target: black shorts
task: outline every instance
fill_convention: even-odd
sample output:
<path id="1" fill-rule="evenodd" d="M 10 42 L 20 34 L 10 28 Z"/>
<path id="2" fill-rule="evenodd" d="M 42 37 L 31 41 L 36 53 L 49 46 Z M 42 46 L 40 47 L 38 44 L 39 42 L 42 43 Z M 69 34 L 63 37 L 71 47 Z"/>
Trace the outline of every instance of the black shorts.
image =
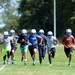
<path id="1" fill-rule="evenodd" d="M 17 49 L 16 45 L 12 44 L 14 45 L 11 45 L 11 50 L 16 50 Z"/>
<path id="2" fill-rule="evenodd" d="M 11 46 L 10 56 L 11 54 L 12 56 L 14 52 L 15 54 L 16 48 L 16 46 Z"/>
<path id="3" fill-rule="evenodd" d="M 64 51 L 67 57 L 69 57 L 70 53 L 72 53 L 72 48 L 65 48 L 64 46 Z"/>
<path id="4" fill-rule="evenodd" d="M 34 45 L 35 46 L 31 45 L 29 47 L 29 51 L 32 57 L 35 53 L 34 49 L 38 47 Z"/>
<path id="5" fill-rule="evenodd" d="M 51 54 L 53 58 L 54 58 L 56 50 L 55 48 L 51 48 L 49 51 L 49 54 Z"/>
<path id="6" fill-rule="evenodd" d="M 15 53 L 15 50 L 11 50 L 10 53 L 10 55 L 14 55 L 12 54 Z"/>

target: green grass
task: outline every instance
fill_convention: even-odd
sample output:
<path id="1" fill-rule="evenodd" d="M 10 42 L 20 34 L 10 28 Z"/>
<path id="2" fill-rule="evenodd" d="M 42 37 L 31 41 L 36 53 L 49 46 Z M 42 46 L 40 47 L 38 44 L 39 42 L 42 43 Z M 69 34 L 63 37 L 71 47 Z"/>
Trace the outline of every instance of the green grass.
<path id="1" fill-rule="evenodd" d="M 47 56 L 48 57 L 46 53 L 46 56 L 45 61 L 42 62 L 44 63 L 40 65 L 38 62 L 38 54 L 36 54 L 37 58 L 37 63 L 34 67 L 32 64 L 32 60 L 28 51 L 28 64 L 27 65 L 23 65 L 23 64 L 20 60 L 21 57 L 20 50 L 17 50 L 15 55 L 16 61 L 17 59 L 17 63 L 18 64 L 14 65 L 9 64 L 11 65 L 6 65 L 6 66 L 1 72 L 0 70 L 0 75 L 75 75 L 75 52 L 73 52 L 73 56 L 72 60 L 71 67 L 68 67 L 67 64 L 67 62 L 68 64 L 67 59 L 65 55 L 63 50 L 63 46 L 61 45 L 60 44 L 57 48 L 57 50 L 56 55 L 54 60 L 53 58 L 53 63 L 51 67 L 48 63 L 48 59 Z M 2 64 L 2 55 L 0 52 L 0 69 L 3 65 Z"/>

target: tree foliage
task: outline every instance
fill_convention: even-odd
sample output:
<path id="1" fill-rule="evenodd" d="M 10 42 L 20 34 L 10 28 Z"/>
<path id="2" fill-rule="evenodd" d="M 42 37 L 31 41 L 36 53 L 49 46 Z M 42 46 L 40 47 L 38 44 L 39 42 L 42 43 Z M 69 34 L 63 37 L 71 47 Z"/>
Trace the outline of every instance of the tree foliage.
<path id="1" fill-rule="evenodd" d="M 20 19 L 19 20 L 19 27 L 17 28 L 21 29 L 24 28 L 30 29 L 31 28 L 36 28 L 38 31 L 41 27 L 42 28 L 46 31 L 51 30 L 53 31 L 53 0 L 21 0 L 21 2 L 18 10 L 21 15 Z M 56 9 L 57 7 L 57 36 L 59 36 L 63 34 L 64 33 L 64 29 L 68 28 L 72 28 L 74 31 L 75 25 L 74 26 L 75 22 L 74 19 L 75 21 L 75 2 L 72 2 L 72 0 L 56 0 L 57 5 Z"/>
<path id="2" fill-rule="evenodd" d="M 2 29 L 4 30 L 17 29 L 18 23 L 18 16 L 14 15 L 14 12 L 18 10 L 17 9 L 14 5 L 14 3 L 10 2 L 13 0 L 0 0 L 0 4 L 1 6 L 4 10 L 2 14 L 1 19 L 3 20 L 3 24 L 4 22 L 6 26 Z"/>
<path id="3" fill-rule="evenodd" d="M 51 0 L 22 0 L 20 4 L 19 10 L 19 14 L 20 12 L 22 16 L 20 17 L 19 24 L 19 28 L 23 28 L 23 27 L 28 29 L 31 28 L 36 28 L 37 30 L 41 28 L 45 29 L 45 31 L 50 30 L 54 29 L 53 28 L 53 9 L 50 8 L 53 6 L 53 5 Z"/>
<path id="4" fill-rule="evenodd" d="M 24 28 L 29 29 L 36 28 L 37 30 L 42 29 L 46 30 L 44 31 L 46 32 L 50 30 L 53 31 L 53 24 L 54 26 L 53 17 L 53 10 L 54 12 L 53 7 L 53 0 L 19 0 L 20 2 L 20 4 L 18 8 L 18 13 L 20 14 L 20 16 L 18 15 L 19 16 L 13 15 L 13 13 L 16 9 L 17 11 L 17 8 L 15 8 L 15 3 L 13 7 L 12 5 L 13 4 L 9 2 L 12 0 L 0 0 L 0 6 L 2 6 L 3 5 L 5 10 L 2 17 L 4 22 L 6 25 L 7 26 L 3 29 L 8 30 L 6 29 L 10 30 L 11 28 L 14 29 L 19 30 Z M 73 0 L 56 0 L 56 11 L 57 9 L 56 15 L 57 19 L 56 24 L 57 22 L 57 28 L 56 26 L 57 30 L 57 36 L 61 36 L 63 35 L 66 28 L 71 28 L 75 34 L 74 30 L 75 28 L 75 1 Z M 19 22 L 19 26 L 18 24 Z"/>

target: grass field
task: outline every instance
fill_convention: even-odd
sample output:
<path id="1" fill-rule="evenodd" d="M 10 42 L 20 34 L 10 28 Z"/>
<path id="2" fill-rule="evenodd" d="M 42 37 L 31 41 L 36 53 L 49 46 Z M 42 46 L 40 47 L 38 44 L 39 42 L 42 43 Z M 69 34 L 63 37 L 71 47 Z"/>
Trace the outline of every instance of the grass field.
<path id="1" fill-rule="evenodd" d="M 37 63 L 34 67 L 32 64 L 32 60 L 28 51 L 28 64 L 27 65 L 23 65 L 23 64 L 20 60 L 21 56 L 20 58 L 21 53 L 20 55 L 20 50 L 17 50 L 15 55 L 17 55 L 15 57 L 17 61 L 17 64 L 13 65 L 12 64 L 3 66 L 2 63 L 2 55 L 0 52 L 0 75 L 75 75 L 75 52 L 73 52 L 73 56 L 72 60 L 71 67 L 67 66 L 67 62 L 68 63 L 65 55 L 63 50 L 63 46 L 61 45 L 60 44 L 57 48 L 57 50 L 55 58 L 53 61 L 53 63 L 51 67 L 48 63 L 47 53 L 46 56 L 45 61 L 42 62 L 44 63 L 40 65 L 38 61 L 38 54 L 36 54 L 37 58 Z"/>

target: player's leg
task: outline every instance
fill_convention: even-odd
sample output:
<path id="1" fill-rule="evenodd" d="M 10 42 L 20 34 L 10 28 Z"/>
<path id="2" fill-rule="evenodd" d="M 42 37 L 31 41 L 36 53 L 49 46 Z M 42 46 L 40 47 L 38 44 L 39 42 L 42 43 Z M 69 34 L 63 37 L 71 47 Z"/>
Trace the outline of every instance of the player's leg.
<path id="1" fill-rule="evenodd" d="M 28 45 L 26 45 L 24 49 L 24 54 L 23 58 L 24 64 L 27 64 L 27 55 Z"/>
<path id="2" fill-rule="evenodd" d="M 10 64 L 10 51 L 7 51 L 7 63 Z"/>
<path id="3" fill-rule="evenodd" d="M 25 47 L 21 45 L 20 47 L 21 53 L 21 60 L 24 64 L 24 60 L 25 56 L 24 58 L 25 54 Z"/>
<path id="4" fill-rule="evenodd" d="M 52 62 L 52 58 L 56 57 L 55 56 L 55 52 L 56 52 L 55 48 L 52 48 L 51 55 L 52 53 L 51 60 L 51 64 Z"/>
<path id="5" fill-rule="evenodd" d="M 6 55 L 3 56 L 3 62 L 4 60 L 3 64 L 6 64 Z"/>
<path id="6" fill-rule="evenodd" d="M 16 61 L 14 55 L 15 57 L 15 49 L 14 47 L 11 51 L 11 56 L 12 64 L 16 64 Z"/>
<path id="7" fill-rule="evenodd" d="M 20 45 L 21 57 L 21 62 L 23 62 L 23 56 L 24 50 L 22 45 Z"/>
<path id="8" fill-rule="evenodd" d="M 23 60 L 24 64 L 27 64 L 27 52 L 24 52 Z"/>
<path id="9" fill-rule="evenodd" d="M 43 47 L 42 50 L 42 56 L 44 60 L 46 53 L 46 47 Z"/>
<path id="10" fill-rule="evenodd" d="M 25 52 L 23 51 L 20 53 L 23 55 L 21 55 L 23 59 L 24 60 L 22 60 L 25 65 L 25 60 L 24 62 L 25 56 Z"/>
<path id="11" fill-rule="evenodd" d="M 25 60 L 26 56 L 25 47 L 23 45 L 21 48 L 21 59 L 24 64 L 26 64 Z"/>
<path id="12" fill-rule="evenodd" d="M 2 51 L 3 57 L 3 64 L 6 64 L 6 61 L 7 49 L 4 48 Z"/>
<path id="13" fill-rule="evenodd" d="M 42 49 L 39 45 L 38 47 L 39 55 L 39 61 L 41 65 L 42 62 Z"/>
<path id="14" fill-rule="evenodd" d="M 52 64 L 52 58 L 54 58 L 55 54 L 55 48 L 51 48 L 51 50 L 50 48 L 48 53 L 49 63 Z"/>
<path id="15" fill-rule="evenodd" d="M 23 61 L 23 55 L 21 58 L 21 61 Z"/>
<path id="16" fill-rule="evenodd" d="M 52 48 L 52 58 L 56 57 L 55 56 L 56 49 L 54 48 Z"/>
<path id="17" fill-rule="evenodd" d="M 32 59 L 34 60 L 33 55 L 33 49 L 31 44 L 29 47 L 29 51 Z"/>
<path id="18" fill-rule="evenodd" d="M 35 47 L 34 46 L 32 50 L 33 52 L 33 56 L 32 54 L 33 61 L 33 65 L 37 64 L 36 63 L 36 54 L 37 48 Z"/>
<path id="19" fill-rule="evenodd" d="M 50 50 L 48 52 L 48 57 L 50 65 L 52 62 L 52 57 L 51 59 L 52 55 L 52 54 Z"/>
<path id="20" fill-rule="evenodd" d="M 36 59 L 35 54 L 36 56 L 37 47 L 30 45 L 29 47 L 29 51 L 33 60 L 33 65 L 37 64 L 36 63 Z"/>
<path id="21" fill-rule="evenodd" d="M 68 65 L 72 64 L 71 63 L 72 57 L 72 51 L 73 50 L 69 49 L 69 53 L 68 58 L 69 56 L 69 61 Z"/>
<path id="22" fill-rule="evenodd" d="M 68 60 L 68 65 L 70 65 L 72 56 L 73 55 L 69 52 L 71 51 L 70 48 L 64 48 L 65 54 L 67 56 Z"/>

